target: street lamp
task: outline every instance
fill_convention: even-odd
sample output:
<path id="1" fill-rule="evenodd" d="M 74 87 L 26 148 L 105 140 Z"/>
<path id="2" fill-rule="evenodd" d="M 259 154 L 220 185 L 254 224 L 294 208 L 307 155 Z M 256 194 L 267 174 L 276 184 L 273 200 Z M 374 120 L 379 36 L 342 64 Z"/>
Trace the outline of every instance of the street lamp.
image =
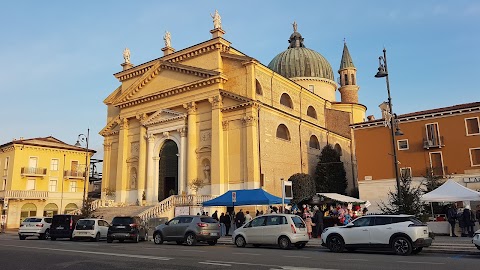
<path id="1" fill-rule="evenodd" d="M 390 116 L 390 125 L 391 137 L 393 152 L 394 164 L 395 174 L 397 189 L 397 193 L 399 204 L 399 212 L 402 200 L 400 187 L 400 183 L 398 165 L 397 154 L 395 142 L 395 135 L 400 136 L 404 133 L 400 130 L 396 121 L 397 116 L 393 112 L 392 108 L 392 104 L 390 92 L 388 72 L 386 50 L 384 47 L 383 52 L 383 56 L 379 56 L 379 66 L 377 74 L 374 77 L 379 78 L 386 77 L 386 83 L 388 95 L 388 108 Z M 396 129 L 394 132 L 394 128 Z"/>
<path id="2" fill-rule="evenodd" d="M 85 209 L 86 203 L 86 184 L 88 180 L 89 172 L 88 160 L 89 142 L 89 127 L 87 130 L 87 135 L 81 134 L 79 134 L 75 146 L 80 147 L 81 147 L 80 141 L 82 142 L 86 142 L 85 155 L 86 153 L 85 162 L 85 175 L 83 191 L 83 209 Z"/>

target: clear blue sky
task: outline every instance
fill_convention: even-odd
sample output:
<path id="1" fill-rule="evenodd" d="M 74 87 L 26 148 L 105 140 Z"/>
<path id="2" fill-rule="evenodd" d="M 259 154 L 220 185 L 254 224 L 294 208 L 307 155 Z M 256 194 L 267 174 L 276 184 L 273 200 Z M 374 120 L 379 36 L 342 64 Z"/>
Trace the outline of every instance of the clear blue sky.
<path id="1" fill-rule="evenodd" d="M 359 100 L 368 107 L 367 113 L 380 117 L 378 105 L 387 99 L 385 79 L 374 79 L 383 45 L 387 48 L 391 90 L 395 112 L 399 114 L 421 110 L 479 101 L 480 55 L 480 1 L 403 0 L 399 1 L 257 1 L 120 1 L 19 1 L 3 1 L 0 19 L 0 113 L 1 117 L 0 144 L 10 142 L 12 138 L 53 136 L 68 143 L 74 144 L 78 134 L 91 130 L 90 144 L 102 157 L 103 139 L 98 133 L 106 123 L 106 107 L 102 102 L 120 83 L 111 75 L 121 70 L 122 52 L 125 47 L 130 47 L 132 63 L 139 64 L 162 56 L 163 36 L 166 30 L 171 31 L 173 47 L 178 50 L 210 39 L 213 26 L 210 14 L 217 8 L 222 18 L 222 27 L 228 33 L 224 36 L 237 49 L 267 65 L 274 56 L 287 48 L 294 19 L 298 24 L 298 31 L 304 36 L 306 46 L 319 52 L 330 62 L 337 77 L 345 37 L 358 72 L 356 81 L 360 86 Z"/>

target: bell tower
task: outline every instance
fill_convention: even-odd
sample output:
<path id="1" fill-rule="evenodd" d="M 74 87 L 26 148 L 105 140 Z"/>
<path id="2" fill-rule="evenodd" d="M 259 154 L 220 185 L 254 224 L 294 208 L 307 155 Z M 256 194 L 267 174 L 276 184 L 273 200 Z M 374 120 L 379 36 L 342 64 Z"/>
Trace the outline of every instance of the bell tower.
<path id="1" fill-rule="evenodd" d="M 338 72 L 340 75 L 340 86 L 339 91 L 341 95 L 341 103 L 353 103 L 358 104 L 358 93 L 359 87 L 356 80 L 356 69 L 354 65 L 347 46 L 346 42 L 344 42 L 343 54 Z"/>

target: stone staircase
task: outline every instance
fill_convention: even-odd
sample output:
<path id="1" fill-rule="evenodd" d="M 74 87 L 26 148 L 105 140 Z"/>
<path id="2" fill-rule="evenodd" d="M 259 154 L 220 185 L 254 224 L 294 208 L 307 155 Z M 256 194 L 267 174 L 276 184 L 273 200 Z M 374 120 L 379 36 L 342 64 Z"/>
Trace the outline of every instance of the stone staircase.
<path id="1" fill-rule="evenodd" d="M 138 216 L 139 214 L 152 207 L 152 206 L 123 206 L 118 207 L 101 207 L 96 209 L 93 214 L 97 217 L 105 219 L 107 222 L 111 223 L 112 219 L 116 216 Z"/>

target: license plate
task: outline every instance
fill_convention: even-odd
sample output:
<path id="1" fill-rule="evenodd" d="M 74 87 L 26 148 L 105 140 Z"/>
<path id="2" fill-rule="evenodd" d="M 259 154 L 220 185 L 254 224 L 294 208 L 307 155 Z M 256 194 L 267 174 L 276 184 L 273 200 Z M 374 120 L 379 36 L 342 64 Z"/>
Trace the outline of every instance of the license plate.
<path id="1" fill-rule="evenodd" d="M 85 232 L 80 232 L 80 234 L 88 234 Z"/>
<path id="2" fill-rule="evenodd" d="M 125 229 L 124 228 L 126 227 L 124 226 L 117 226 L 117 228 Z"/>
<path id="3" fill-rule="evenodd" d="M 64 229 L 64 227 L 60 226 L 56 228 L 60 230 Z"/>
<path id="4" fill-rule="evenodd" d="M 210 233 L 210 236 L 218 236 L 218 233 Z"/>

